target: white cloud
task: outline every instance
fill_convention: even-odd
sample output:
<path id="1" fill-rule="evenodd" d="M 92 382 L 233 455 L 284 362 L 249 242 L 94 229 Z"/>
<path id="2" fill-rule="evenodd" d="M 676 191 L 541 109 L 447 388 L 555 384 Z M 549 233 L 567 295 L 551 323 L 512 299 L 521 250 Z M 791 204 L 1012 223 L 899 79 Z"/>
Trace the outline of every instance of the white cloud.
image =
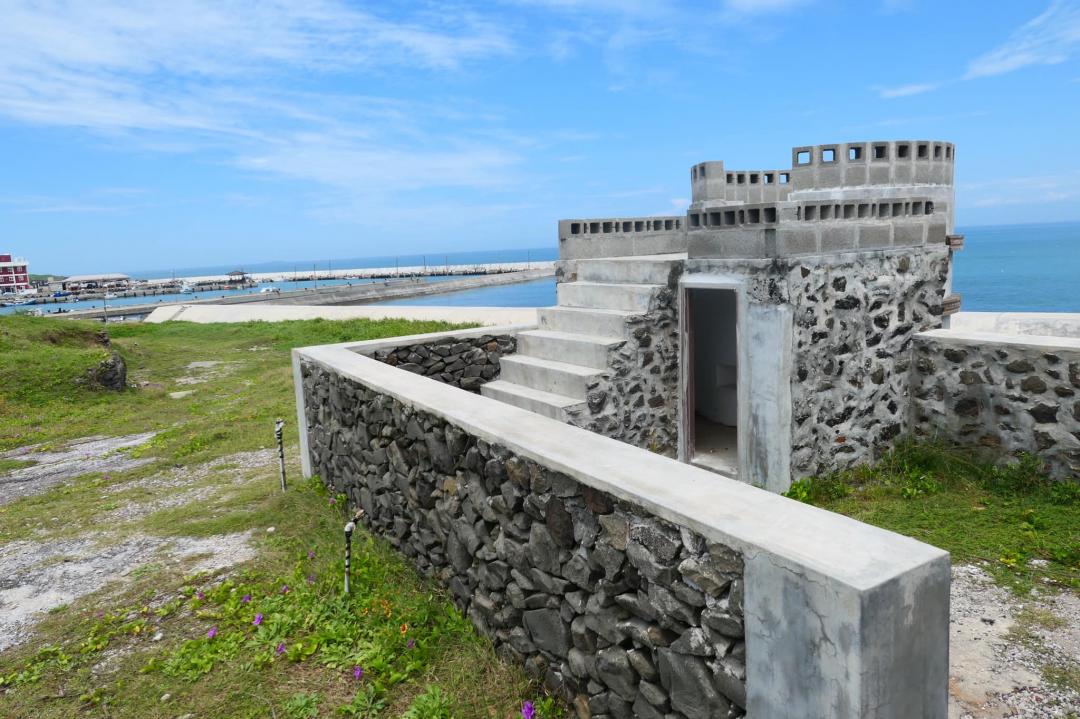
<path id="1" fill-rule="evenodd" d="M 1065 62 L 1080 44 L 1080 4 L 1072 0 L 1054 0 L 1044 12 L 1015 30 L 1005 43 L 972 61 L 968 68 L 964 79 L 969 79 L 999 75 L 1033 65 L 1051 65 Z"/>
<path id="2" fill-rule="evenodd" d="M 884 87 L 876 86 L 873 88 L 882 99 L 889 99 L 912 96 L 936 90 L 941 85 L 938 83 L 913 83 L 904 85 L 891 87 Z"/>
<path id="3" fill-rule="evenodd" d="M 956 189 L 963 199 L 961 204 L 971 207 L 986 208 L 1017 205 L 1021 206 L 1047 204 L 1080 200 L 1080 170 L 1067 173 L 1054 175 L 1022 176 L 962 183 Z"/>

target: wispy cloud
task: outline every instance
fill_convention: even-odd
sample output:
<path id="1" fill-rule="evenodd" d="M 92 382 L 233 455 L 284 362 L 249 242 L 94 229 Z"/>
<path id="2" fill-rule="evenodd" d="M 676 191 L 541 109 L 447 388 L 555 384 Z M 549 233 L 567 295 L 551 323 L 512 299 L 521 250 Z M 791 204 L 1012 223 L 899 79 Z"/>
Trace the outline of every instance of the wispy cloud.
<path id="1" fill-rule="evenodd" d="M 1005 43 L 972 61 L 969 65 L 964 78 L 969 79 L 999 75 L 1033 65 L 1053 65 L 1066 61 L 1080 44 L 1080 4 L 1072 0 L 1054 0 L 1047 10 L 1018 28 Z"/>
<path id="2" fill-rule="evenodd" d="M 970 207 L 987 208 L 1016 205 L 1021 206 L 1046 204 L 1080 200 L 1080 170 L 1061 174 L 1011 177 L 973 182 L 961 183 L 956 190 L 964 197 L 963 204 Z"/>
<path id="3" fill-rule="evenodd" d="M 882 99 L 889 99 L 912 96 L 934 91 L 940 87 L 940 83 L 913 83 L 891 87 L 886 87 L 876 86 L 871 89 L 875 90 Z"/>

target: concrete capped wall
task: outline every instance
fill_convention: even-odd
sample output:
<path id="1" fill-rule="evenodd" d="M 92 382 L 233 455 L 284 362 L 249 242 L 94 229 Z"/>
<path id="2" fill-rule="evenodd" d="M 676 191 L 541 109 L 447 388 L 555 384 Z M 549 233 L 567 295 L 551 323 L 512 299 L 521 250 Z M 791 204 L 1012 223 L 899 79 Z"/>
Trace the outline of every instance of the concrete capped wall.
<path id="1" fill-rule="evenodd" d="M 910 421 L 915 435 L 982 449 L 1007 459 L 1021 452 L 1036 456 L 1053 478 L 1080 480 L 1080 338 L 1003 334 L 944 329 L 916 334 L 910 384 L 912 400 Z"/>
<path id="2" fill-rule="evenodd" d="M 311 475 L 310 438 L 334 426 L 332 405 L 313 398 L 326 396 L 320 386 L 305 383 L 313 366 L 385 398 L 407 411 L 434 418 L 474 442 L 488 445 L 607 495 L 641 512 L 735 551 L 743 560 L 747 716 L 775 719 L 805 719 L 809 717 L 898 719 L 947 717 L 949 561 L 944 551 L 561 423 L 551 419 L 410 374 L 358 354 L 359 344 L 296 349 L 293 353 L 305 473 Z M 687 695 L 686 675 L 668 672 L 664 691 Z M 671 717 L 706 716 L 699 705 L 673 703 Z"/>
<path id="3" fill-rule="evenodd" d="M 684 252 L 686 248 L 685 227 L 686 218 L 682 216 L 559 220 L 558 227 L 560 260 L 564 260 L 661 254 Z"/>
<path id="4" fill-rule="evenodd" d="M 796 191 L 830 188 L 876 185 L 902 186 L 913 185 L 952 185 L 955 165 L 955 148 L 951 143 L 927 140 L 901 140 L 892 141 L 854 142 L 798 147 L 792 149 L 792 177 Z"/>

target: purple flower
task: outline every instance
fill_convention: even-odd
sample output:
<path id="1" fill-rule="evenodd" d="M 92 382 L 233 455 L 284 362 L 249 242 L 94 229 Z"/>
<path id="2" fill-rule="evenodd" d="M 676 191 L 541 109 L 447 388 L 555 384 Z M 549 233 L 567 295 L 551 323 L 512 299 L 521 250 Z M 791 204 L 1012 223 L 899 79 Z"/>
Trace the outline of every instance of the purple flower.
<path id="1" fill-rule="evenodd" d="M 280 593 L 284 595 L 289 593 L 289 589 L 288 585 L 283 585 L 280 591 Z"/>
<path id="2" fill-rule="evenodd" d="M 286 646 L 284 642 L 278 644 L 275 650 L 276 655 L 281 656 L 286 650 Z"/>
<path id="3" fill-rule="evenodd" d="M 214 639 L 217 634 L 217 627 L 211 627 L 207 633 L 207 639 Z"/>
<path id="4" fill-rule="evenodd" d="M 196 592 L 196 598 L 201 601 L 205 599 L 205 595 L 203 591 L 200 590 Z"/>
<path id="5" fill-rule="evenodd" d="M 315 551 L 310 549 L 307 553 L 308 560 L 309 559 L 314 559 L 315 557 Z"/>
<path id="6" fill-rule="evenodd" d="M 356 680 L 362 679 L 364 673 L 362 668 L 358 665 L 353 668 L 353 675 Z"/>
<path id="7" fill-rule="evenodd" d="M 308 584 L 314 584 L 315 582 L 315 575 L 310 574 L 306 576 L 306 580 Z"/>
<path id="8" fill-rule="evenodd" d="M 407 649 L 413 649 L 415 645 L 415 640 L 411 638 L 407 641 L 406 647 L 407 645 Z"/>
<path id="9" fill-rule="evenodd" d="M 256 626 L 262 625 L 261 624 L 263 620 L 263 614 L 261 613 L 257 613 L 252 623 Z"/>
<path id="10" fill-rule="evenodd" d="M 250 594 L 246 594 L 242 597 L 241 602 L 244 604 L 248 604 L 251 600 L 251 596 Z"/>
<path id="11" fill-rule="evenodd" d="M 336 498 L 331 497 L 330 499 L 329 497 L 328 503 L 329 505 L 333 505 L 336 504 Z"/>
<path id="12" fill-rule="evenodd" d="M 530 701 L 526 701 L 523 705 L 521 711 L 522 719 L 534 719 L 536 712 L 534 704 Z"/>

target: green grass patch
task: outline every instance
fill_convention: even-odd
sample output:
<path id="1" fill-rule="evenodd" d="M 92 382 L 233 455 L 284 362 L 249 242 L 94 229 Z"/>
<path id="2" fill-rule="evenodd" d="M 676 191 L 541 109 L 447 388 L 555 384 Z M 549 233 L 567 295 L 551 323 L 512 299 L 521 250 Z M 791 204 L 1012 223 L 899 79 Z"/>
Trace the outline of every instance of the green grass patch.
<path id="1" fill-rule="evenodd" d="M 940 445 L 904 443 L 872 465 L 795 482 L 786 495 L 947 549 L 957 562 L 981 561 L 998 580 L 1021 592 L 1046 578 L 1061 585 L 1080 587 L 1080 483 L 1052 481 L 1039 471 L 1039 463 L 1027 456 L 1001 467 L 965 450 Z"/>

